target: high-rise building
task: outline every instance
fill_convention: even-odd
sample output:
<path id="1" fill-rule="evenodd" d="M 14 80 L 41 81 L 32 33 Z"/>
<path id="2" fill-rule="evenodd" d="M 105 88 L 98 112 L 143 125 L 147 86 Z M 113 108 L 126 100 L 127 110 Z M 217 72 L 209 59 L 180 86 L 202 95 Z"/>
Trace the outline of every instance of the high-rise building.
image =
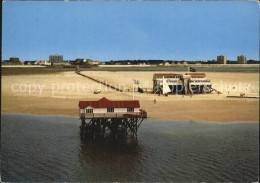
<path id="1" fill-rule="evenodd" d="M 217 56 L 217 63 L 220 64 L 227 64 L 227 58 L 228 57 L 224 56 L 220 55 L 222 56 Z"/>
<path id="2" fill-rule="evenodd" d="M 240 55 L 242 56 L 238 56 L 237 58 L 238 64 L 247 64 L 247 60 L 246 56 Z"/>
<path id="3" fill-rule="evenodd" d="M 56 63 L 62 63 L 63 61 L 63 55 L 50 55 L 49 58 L 49 62 L 50 60 L 51 64 Z"/>

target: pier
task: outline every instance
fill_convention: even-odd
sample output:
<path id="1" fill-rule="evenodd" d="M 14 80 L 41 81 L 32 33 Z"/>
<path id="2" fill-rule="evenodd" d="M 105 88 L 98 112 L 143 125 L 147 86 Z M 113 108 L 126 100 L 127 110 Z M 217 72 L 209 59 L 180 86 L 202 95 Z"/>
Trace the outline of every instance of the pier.
<path id="1" fill-rule="evenodd" d="M 114 86 L 111 85 L 105 82 L 103 82 L 89 76 L 83 74 L 78 71 L 76 71 L 77 74 L 87 78 L 95 82 L 100 83 L 108 87 L 120 92 L 123 92 L 123 90 Z"/>
<path id="2" fill-rule="evenodd" d="M 97 139 L 104 138 L 108 135 L 115 139 L 120 138 L 126 138 L 130 136 L 137 138 L 137 133 L 138 129 L 143 121 L 143 120 L 147 118 L 147 111 L 140 109 L 139 101 L 111 101 L 105 98 L 103 98 L 97 101 L 80 101 L 79 104 L 80 112 L 79 114 L 81 122 L 80 131 L 80 135 L 82 139 Z"/>

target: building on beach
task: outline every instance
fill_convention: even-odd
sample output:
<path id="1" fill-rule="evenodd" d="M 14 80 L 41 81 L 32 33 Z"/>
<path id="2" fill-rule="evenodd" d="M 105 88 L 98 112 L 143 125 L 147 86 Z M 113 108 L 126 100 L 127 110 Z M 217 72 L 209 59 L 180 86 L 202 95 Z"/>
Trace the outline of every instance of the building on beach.
<path id="1" fill-rule="evenodd" d="M 79 113 L 80 117 L 107 117 L 123 117 L 123 116 L 128 114 L 135 115 L 139 115 L 143 112 L 140 109 L 140 105 L 138 100 L 134 100 L 128 101 L 129 100 L 123 101 L 113 101 L 104 97 L 97 101 L 79 101 Z"/>
<path id="2" fill-rule="evenodd" d="M 183 84 L 182 79 L 181 81 L 182 76 L 181 74 L 167 73 L 157 73 L 153 75 L 153 89 L 154 93 L 164 93 L 162 90 L 166 88 L 162 86 L 165 85 L 166 82 L 168 84 L 166 92 L 167 92 L 169 86 L 170 91 L 175 92 L 181 92 L 183 88 Z"/>
<path id="3" fill-rule="evenodd" d="M 112 101 L 104 97 L 96 101 L 79 101 L 79 116 L 81 120 L 80 135 L 82 139 L 86 139 L 91 138 L 91 139 L 100 138 L 104 138 L 109 130 L 111 137 L 118 138 L 122 138 L 126 139 L 130 135 L 137 138 L 137 132 L 139 127 L 143 120 L 147 118 L 147 111 L 140 109 L 140 105 L 138 100 Z"/>
<path id="4" fill-rule="evenodd" d="M 217 56 L 217 63 L 220 64 L 227 64 L 227 58 L 228 57 L 224 56 L 220 55 L 222 56 Z"/>
<path id="5" fill-rule="evenodd" d="M 210 80 L 206 78 L 206 74 L 204 73 L 186 73 L 185 76 L 188 76 L 189 80 L 189 88 L 192 92 L 193 93 L 208 93 L 211 88 L 211 82 Z"/>
<path id="6" fill-rule="evenodd" d="M 238 56 L 237 58 L 238 64 L 247 64 L 247 60 L 246 56 L 240 55 L 242 56 Z"/>
<path id="7" fill-rule="evenodd" d="M 173 93 L 174 94 L 183 94 L 204 93 L 210 93 L 211 91 L 211 82 L 210 80 L 206 78 L 206 74 L 204 73 L 187 73 L 183 75 L 182 74 L 166 73 L 155 73 L 153 77 L 153 91 L 154 93 L 163 94 Z"/>

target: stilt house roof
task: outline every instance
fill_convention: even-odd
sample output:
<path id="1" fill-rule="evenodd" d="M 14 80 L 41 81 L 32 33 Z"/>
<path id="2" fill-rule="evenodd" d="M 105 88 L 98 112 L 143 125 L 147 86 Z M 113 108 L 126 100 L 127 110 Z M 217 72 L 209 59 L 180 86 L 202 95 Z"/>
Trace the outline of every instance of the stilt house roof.
<path id="1" fill-rule="evenodd" d="M 90 106 L 94 108 L 140 108 L 140 105 L 138 100 L 130 100 L 114 101 L 108 100 L 108 99 L 104 97 L 96 101 L 80 101 L 79 103 L 79 107 L 82 109 L 87 107 Z"/>

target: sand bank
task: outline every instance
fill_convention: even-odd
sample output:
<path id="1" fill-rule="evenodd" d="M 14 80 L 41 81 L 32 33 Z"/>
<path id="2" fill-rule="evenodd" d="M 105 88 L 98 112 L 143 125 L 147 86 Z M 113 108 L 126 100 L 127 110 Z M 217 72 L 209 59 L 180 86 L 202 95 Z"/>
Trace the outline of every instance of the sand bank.
<path id="1" fill-rule="evenodd" d="M 148 116 L 154 119 L 191 120 L 225 122 L 226 121 L 259 121 L 259 103 L 258 99 L 230 99 L 225 96 L 230 95 L 238 95 L 242 92 L 249 96 L 258 96 L 259 92 L 259 87 L 258 73 L 211 72 L 207 72 L 207 77 L 212 80 L 213 87 L 224 93 L 220 95 L 216 94 L 186 96 L 178 95 L 160 96 L 153 94 L 147 94 L 135 93 L 135 99 L 140 100 L 141 108 L 147 110 Z M 12 75 L 2 76 L 2 112 L 15 113 L 25 113 L 51 115 L 65 115 L 78 116 L 78 100 L 96 100 L 102 97 L 106 97 L 112 100 L 129 100 L 133 99 L 133 92 L 118 92 L 78 75 L 73 72 L 59 72 L 47 74 L 36 74 Z M 144 88 L 152 88 L 152 77 L 155 72 L 132 72 L 86 71 L 82 73 L 114 85 L 118 85 L 126 91 L 132 89 L 133 85 L 133 79 L 139 80 L 139 87 Z M 103 91 L 99 94 L 92 94 L 97 87 Z M 156 104 L 153 102 L 156 98 Z"/>

